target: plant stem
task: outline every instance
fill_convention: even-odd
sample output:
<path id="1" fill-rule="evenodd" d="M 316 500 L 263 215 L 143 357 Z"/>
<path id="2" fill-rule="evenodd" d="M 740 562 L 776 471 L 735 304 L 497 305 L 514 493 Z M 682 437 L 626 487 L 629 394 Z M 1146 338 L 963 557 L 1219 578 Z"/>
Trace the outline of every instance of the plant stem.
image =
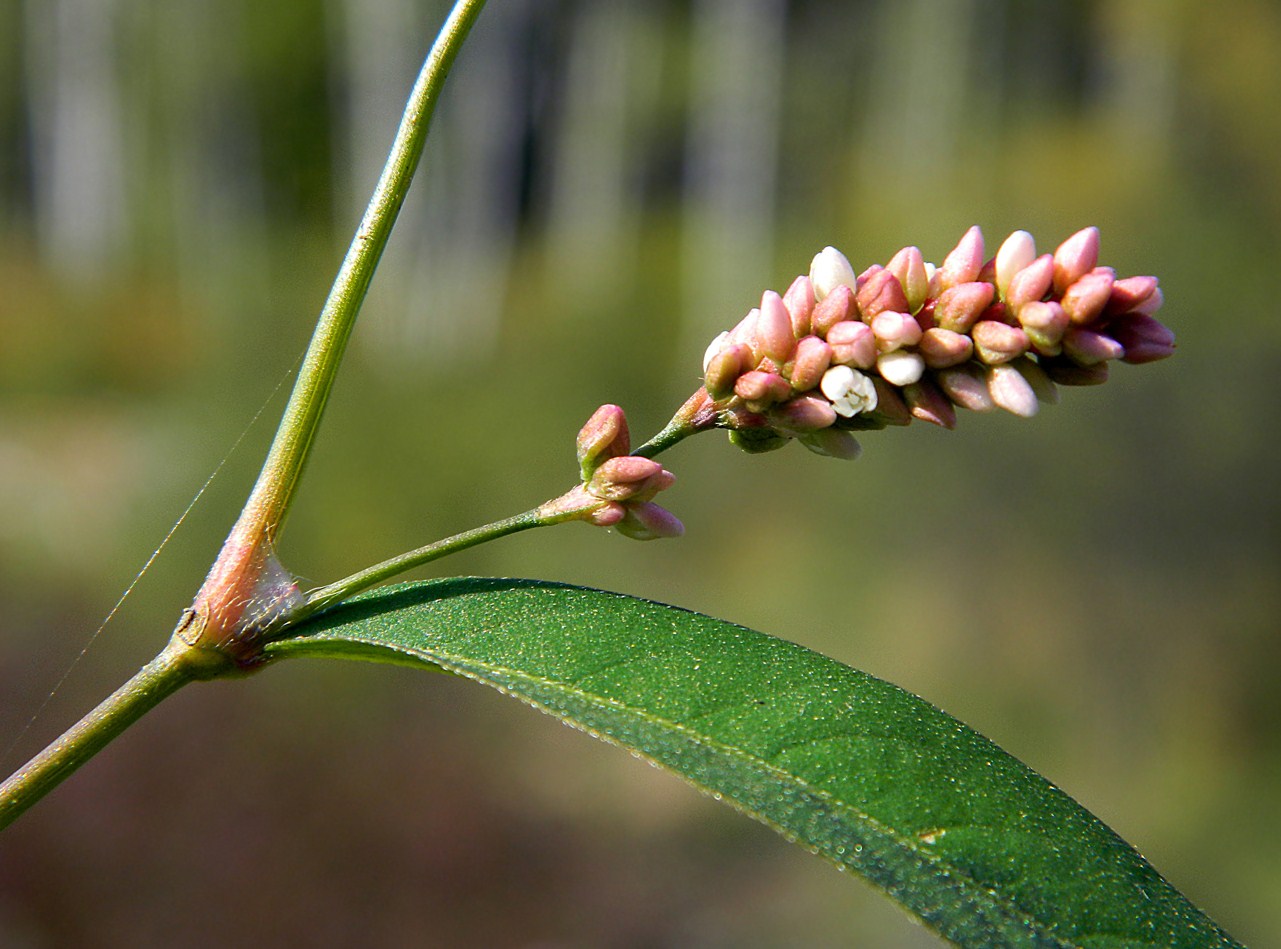
<path id="1" fill-rule="evenodd" d="M 0 786 L 0 830 L 6 826 L 150 709 L 185 684 L 200 677 L 200 669 L 189 661 L 185 653 L 171 644 L 110 696 Z"/>
<path id="2" fill-rule="evenodd" d="M 248 499 L 193 605 L 200 617 L 187 642 L 195 648 L 216 649 L 227 640 L 229 631 L 241 618 L 236 605 L 247 602 L 263 568 L 265 557 L 272 551 L 304 467 L 354 323 L 420 159 L 429 125 L 446 77 L 462 43 L 484 5 L 484 0 L 458 0 L 441 30 L 415 82 L 385 166 L 324 305 L 269 453 Z"/>
<path id="3" fill-rule="evenodd" d="M 335 604 L 359 592 L 408 570 L 452 553 L 496 539 L 549 523 L 535 509 L 457 534 L 409 552 L 398 555 L 343 579 L 311 591 L 307 596 L 304 604 L 285 618 L 286 625 L 292 625 L 304 618 Z"/>

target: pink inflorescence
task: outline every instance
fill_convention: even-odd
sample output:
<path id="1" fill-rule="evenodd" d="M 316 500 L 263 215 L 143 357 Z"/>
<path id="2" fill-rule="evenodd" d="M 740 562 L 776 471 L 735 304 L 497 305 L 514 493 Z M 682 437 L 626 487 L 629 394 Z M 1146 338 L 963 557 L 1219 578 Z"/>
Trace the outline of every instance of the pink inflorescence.
<path id="1" fill-rule="evenodd" d="M 1174 334 L 1153 316 L 1163 301 L 1155 276 L 1117 278 L 1112 268 L 1098 266 L 1099 232 L 1088 227 L 1064 241 L 1053 254 L 1037 255 L 1034 239 L 1024 230 L 1010 235 L 993 258 L 986 261 L 982 232 L 971 228 L 938 267 L 925 262 L 917 247 L 903 248 L 884 266 L 874 265 L 857 276 L 843 253 L 829 246 L 815 256 L 808 275 L 798 276 L 783 296 L 770 290 L 736 327 L 713 340 L 704 358 L 705 388 L 717 411 L 717 425 L 730 430 L 731 439 L 747 451 L 769 451 L 794 438 L 820 454 L 853 459 L 861 450 L 851 431 L 909 424 L 915 417 L 952 429 L 956 406 L 981 412 L 997 406 L 1024 418 L 1036 414 L 1038 402 L 1057 400 L 1056 385 L 1093 385 L 1106 381 L 1110 361 L 1141 363 L 1168 357 L 1174 350 Z"/>

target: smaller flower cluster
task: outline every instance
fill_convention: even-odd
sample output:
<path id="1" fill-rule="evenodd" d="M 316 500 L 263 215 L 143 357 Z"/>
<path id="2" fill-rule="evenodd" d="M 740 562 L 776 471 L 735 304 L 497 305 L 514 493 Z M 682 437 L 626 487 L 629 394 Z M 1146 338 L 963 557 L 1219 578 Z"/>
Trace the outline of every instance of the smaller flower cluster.
<path id="1" fill-rule="evenodd" d="M 577 436 L 577 451 L 582 483 L 560 497 L 546 503 L 539 508 L 539 517 L 547 523 L 575 519 L 604 527 L 613 527 L 626 536 L 639 540 L 681 536 L 685 530 L 682 524 L 671 512 L 653 502 L 653 498 L 675 482 L 675 475 L 650 458 L 630 454 L 630 435 L 624 411 L 620 406 L 608 404 L 596 409 Z"/>
<path id="2" fill-rule="evenodd" d="M 793 438 L 820 454 L 853 459 L 861 450 L 851 431 L 909 424 L 915 417 L 952 429 L 956 406 L 982 412 L 997 406 L 1025 418 L 1036 414 L 1039 401 L 1057 401 L 1056 385 L 1091 385 L 1106 382 L 1109 361 L 1144 363 L 1172 355 L 1175 337 L 1154 315 L 1163 299 L 1155 276 L 1117 278 L 1113 269 L 1098 266 L 1099 232 L 1090 226 L 1064 241 L 1053 254 L 1038 255 L 1032 236 L 1023 230 L 1010 235 L 993 258 L 986 261 L 982 232 L 973 226 L 939 266 L 927 263 L 917 247 L 903 248 L 884 266 L 875 265 L 857 275 L 843 253 L 829 246 L 815 256 L 808 275 L 798 276 L 783 296 L 770 290 L 735 328 L 716 337 L 704 357 L 704 387 L 732 441 L 748 451 L 771 451 Z"/>

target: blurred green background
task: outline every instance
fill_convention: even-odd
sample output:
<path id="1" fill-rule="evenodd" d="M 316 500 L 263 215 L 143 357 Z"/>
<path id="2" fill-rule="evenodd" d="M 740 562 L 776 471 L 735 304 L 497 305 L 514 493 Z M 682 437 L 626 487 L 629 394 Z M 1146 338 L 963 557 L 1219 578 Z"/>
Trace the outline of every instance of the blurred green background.
<path id="1" fill-rule="evenodd" d="M 459 60 L 417 183 L 366 306 L 280 553 L 308 581 L 325 582 L 399 550 L 531 506 L 573 482 L 573 434 L 600 402 L 624 404 L 639 438 L 655 430 L 694 387 L 705 342 L 833 242 L 861 269 L 911 242 L 938 261 L 973 222 L 996 244 L 1012 228 L 1029 228 L 1047 250 L 1084 224 L 1101 226 L 1107 265 L 1161 276 L 1179 354 L 1153 367 L 1119 367 L 1105 388 L 1072 390 L 1034 421 L 966 414 L 953 434 L 923 425 L 867 435 L 857 464 L 822 459 L 796 448 L 749 458 L 711 434 L 667 456 L 680 481 L 665 500 L 687 523 L 686 539 L 644 545 L 578 526 L 520 536 L 440 564 L 441 572 L 535 576 L 604 587 L 676 603 L 802 642 L 927 697 L 1009 749 L 1099 814 L 1240 940 L 1281 946 L 1279 554 L 1276 276 L 1281 245 L 1281 9 L 1271 0 L 865 0 L 836 4 L 805 0 L 495 1 Z M 402 100 L 445 8 L 427 0 L 354 0 L 148 4 L 109 0 L 17 0 L 0 6 L 0 739 L 12 769 L 155 653 L 200 581 L 255 474 L 294 365 L 383 158 Z M 398 669 L 314 663 L 184 691 L 133 729 L 0 839 L 0 943 L 14 947 L 291 945 L 609 947 L 936 946 L 875 892 L 656 770 L 472 684 Z M 265 400 L 268 406 L 111 626 L 91 633 Z"/>

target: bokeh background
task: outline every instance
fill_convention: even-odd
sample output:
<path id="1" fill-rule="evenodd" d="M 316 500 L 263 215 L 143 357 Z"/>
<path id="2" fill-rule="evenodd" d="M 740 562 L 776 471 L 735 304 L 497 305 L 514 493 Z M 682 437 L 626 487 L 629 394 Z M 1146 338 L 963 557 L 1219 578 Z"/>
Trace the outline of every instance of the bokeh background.
<path id="1" fill-rule="evenodd" d="M 1030 228 L 1046 249 L 1087 223 L 1102 227 L 1105 263 L 1161 277 L 1180 352 L 1164 364 L 1118 368 L 1106 387 L 1071 391 L 1035 420 L 967 415 L 952 434 L 923 425 L 868 435 L 854 465 L 788 450 L 749 458 L 710 434 L 670 453 L 685 540 L 642 545 L 578 525 L 516 537 L 438 565 L 445 572 L 554 578 L 662 599 L 799 641 L 918 692 L 994 739 L 1089 806 L 1242 941 L 1281 946 L 1279 561 L 1277 268 L 1281 246 L 1281 9 L 1271 0 L 645 0 L 502 0 L 484 14 L 453 75 L 417 182 L 367 303 L 280 553 L 294 572 L 319 583 L 428 540 L 531 506 L 572 482 L 574 432 L 600 402 L 620 402 L 643 438 L 696 386 L 705 342 L 834 242 L 861 268 L 912 242 L 938 261 L 973 222 L 996 244 L 1012 228 Z M 406 92 L 445 8 L 428 0 L 139 3 L 130 0 L 0 2 L 0 744 L 12 769 L 158 650 L 207 568 L 255 473 L 297 358 L 379 168 Z M 0 839 L 0 943 L 11 947 L 288 945 L 610 947 L 936 946 L 937 941 L 872 890 L 650 767 L 477 686 L 400 669 L 319 663 L 274 667 L 247 680 L 194 687 L 166 702 Z M 94 638 L 103 616 L 264 403 L 267 407 L 113 622 Z"/>

